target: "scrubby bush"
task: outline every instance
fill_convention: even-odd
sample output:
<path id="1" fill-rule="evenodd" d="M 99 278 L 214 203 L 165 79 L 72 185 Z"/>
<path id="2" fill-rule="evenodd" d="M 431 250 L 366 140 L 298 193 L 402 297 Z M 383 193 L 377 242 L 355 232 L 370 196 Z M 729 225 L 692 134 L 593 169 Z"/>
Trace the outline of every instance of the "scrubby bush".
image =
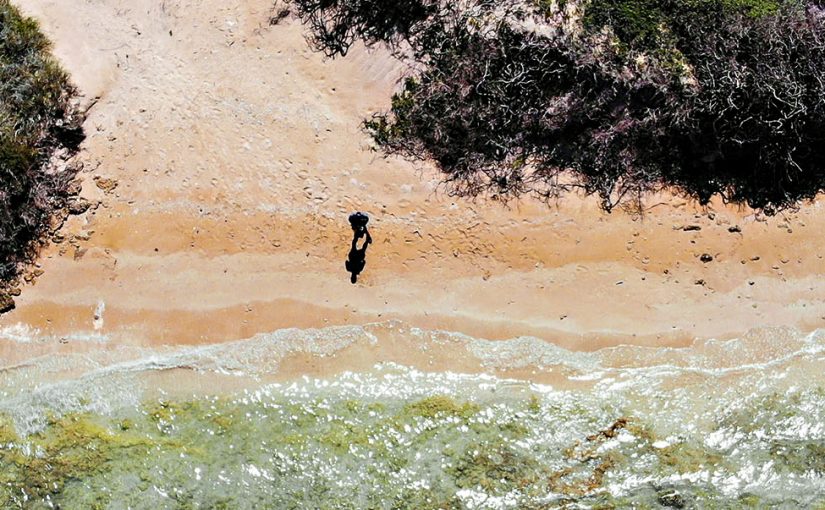
<path id="1" fill-rule="evenodd" d="M 34 20 L 25 17 L 6 0 L 0 0 L 0 282 L 13 281 L 22 264 L 31 261 L 56 212 L 65 206 L 70 182 L 74 176 L 71 170 L 59 171 L 51 161 L 58 152 L 72 153 L 83 138 L 79 116 L 72 104 L 75 91 L 66 74 L 49 54 L 49 44 Z"/>
<path id="2" fill-rule="evenodd" d="M 713 196 L 772 212 L 815 196 L 825 188 L 825 11 L 818 0 L 610 0 L 462 1 L 409 0 L 404 8 L 378 0 L 293 0 L 299 15 L 309 24 L 310 42 L 330 56 L 344 55 L 354 41 L 386 45 L 411 64 L 411 73 L 393 99 L 391 111 L 366 120 L 366 126 L 383 150 L 418 160 L 432 159 L 444 173 L 451 192 L 463 195 L 491 194 L 502 198 L 528 192 L 549 198 L 575 188 L 599 195 L 607 211 L 620 203 L 640 205 L 645 193 L 662 189 L 676 190 L 705 203 Z"/>

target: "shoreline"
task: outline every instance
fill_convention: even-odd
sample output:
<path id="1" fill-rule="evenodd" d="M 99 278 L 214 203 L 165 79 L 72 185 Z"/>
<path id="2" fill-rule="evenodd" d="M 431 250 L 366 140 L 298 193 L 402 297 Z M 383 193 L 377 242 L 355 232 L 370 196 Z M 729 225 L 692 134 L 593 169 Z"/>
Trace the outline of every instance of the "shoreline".
<path id="1" fill-rule="evenodd" d="M 187 396 L 183 388 L 200 386 L 207 394 L 221 395 L 274 383 L 289 383 L 309 378 L 320 380 L 333 379 L 347 373 L 366 374 L 388 367 L 403 367 L 429 374 L 480 375 L 547 386 L 556 391 L 594 391 L 595 385 L 623 379 L 638 385 L 644 378 L 667 378 L 676 388 L 682 379 L 690 385 L 696 376 L 722 381 L 765 370 L 785 370 L 795 380 L 804 376 L 804 359 L 814 359 L 822 350 L 825 327 L 809 333 L 789 328 L 752 329 L 734 340 L 705 339 L 678 346 L 619 344 L 588 352 L 570 350 L 535 337 L 517 337 L 495 340 L 442 330 L 425 330 L 400 321 L 391 320 L 366 324 L 303 329 L 291 327 L 228 342 L 147 346 L 116 342 L 106 337 L 76 336 L 69 341 L 45 338 L 36 331 L 17 331 L 16 340 L 0 334 L 0 367 L 3 395 L 10 397 L 9 389 L 30 397 L 55 387 L 60 394 L 75 386 L 86 389 L 97 386 L 96 381 L 116 381 L 124 377 L 140 381 L 157 381 L 140 387 L 142 392 Z"/>

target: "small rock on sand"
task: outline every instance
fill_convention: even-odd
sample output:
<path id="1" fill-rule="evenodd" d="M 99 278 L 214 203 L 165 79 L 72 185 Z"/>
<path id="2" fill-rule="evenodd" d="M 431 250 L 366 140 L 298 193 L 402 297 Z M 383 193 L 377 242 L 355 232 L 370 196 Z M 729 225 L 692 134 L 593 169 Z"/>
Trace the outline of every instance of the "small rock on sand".
<path id="1" fill-rule="evenodd" d="M 68 207 L 69 213 L 75 215 L 79 215 L 84 213 L 91 207 L 91 203 L 87 200 L 80 198 L 82 199 L 73 200 L 68 203 Z"/>
<path id="2" fill-rule="evenodd" d="M 80 193 L 82 189 L 82 185 L 80 180 L 73 180 L 69 185 L 67 189 L 67 194 L 70 196 L 74 196 Z"/>
<path id="3" fill-rule="evenodd" d="M 0 313 L 4 313 L 9 311 L 15 308 L 15 303 L 13 298 L 8 294 L 4 292 L 0 292 Z"/>
<path id="4" fill-rule="evenodd" d="M 107 193 L 111 192 L 118 187 L 118 181 L 114 179 L 99 176 L 95 176 L 94 180 L 97 187 Z"/>

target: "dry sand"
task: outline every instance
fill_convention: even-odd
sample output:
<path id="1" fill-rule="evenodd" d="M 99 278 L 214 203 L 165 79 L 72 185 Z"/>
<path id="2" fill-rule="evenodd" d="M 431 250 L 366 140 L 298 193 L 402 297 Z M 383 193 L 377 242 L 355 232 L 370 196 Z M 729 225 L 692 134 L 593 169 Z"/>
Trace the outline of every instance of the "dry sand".
<path id="1" fill-rule="evenodd" d="M 271 27 L 272 0 L 16 0 L 26 13 L 36 17 L 54 44 L 55 53 L 81 89 L 90 111 L 85 127 L 88 137 L 78 158 L 85 163 L 83 196 L 100 205 L 64 224 L 65 241 L 51 245 L 41 257 L 42 276 L 24 288 L 16 310 L 0 318 L 4 332 L 35 329 L 51 339 L 28 347 L 15 342 L 0 351 L 7 362 L 70 347 L 80 331 L 104 336 L 109 346 L 207 343 L 234 340 L 285 327 L 318 327 L 398 319 L 418 327 L 450 330 L 495 340 L 530 334 L 572 349 L 589 350 L 614 344 L 683 345 L 697 338 L 732 337 L 754 327 L 791 326 L 807 331 L 825 325 L 824 239 L 825 216 L 819 203 L 805 205 L 799 212 L 770 218 L 718 204 L 706 210 L 676 197 L 650 197 L 645 216 L 600 212 L 594 200 L 573 196 L 550 206 L 525 200 L 504 206 L 494 201 L 470 201 L 446 196 L 432 169 L 380 156 L 360 128 L 360 120 L 387 107 L 402 68 L 381 51 L 355 50 L 346 58 L 328 62 L 307 48 L 301 25 L 289 20 Z M 374 243 L 368 250 L 366 269 L 355 286 L 344 268 L 351 233 L 346 216 L 355 209 L 369 212 Z M 714 256 L 712 262 L 699 261 L 704 253 Z"/>

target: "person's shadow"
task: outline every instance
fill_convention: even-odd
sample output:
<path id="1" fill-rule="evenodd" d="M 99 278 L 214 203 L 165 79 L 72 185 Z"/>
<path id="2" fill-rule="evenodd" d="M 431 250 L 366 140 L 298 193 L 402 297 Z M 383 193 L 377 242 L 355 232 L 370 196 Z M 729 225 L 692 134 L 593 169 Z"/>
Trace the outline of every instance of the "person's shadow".
<path id="1" fill-rule="evenodd" d="M 365 259 L 367 248 L 372 242 L 369 232 L 364 226 L 362 230 L 355 230 L 350 251 L 348 255 L 348 259 L 345 263 L 345 267 L 351 274 L 351 283 L 356 284 L 358 275 L 364 270 L 366 261 Z M 366 236 L 363 246 L 359 249 L 357 245 L 359 238 Z"/>

